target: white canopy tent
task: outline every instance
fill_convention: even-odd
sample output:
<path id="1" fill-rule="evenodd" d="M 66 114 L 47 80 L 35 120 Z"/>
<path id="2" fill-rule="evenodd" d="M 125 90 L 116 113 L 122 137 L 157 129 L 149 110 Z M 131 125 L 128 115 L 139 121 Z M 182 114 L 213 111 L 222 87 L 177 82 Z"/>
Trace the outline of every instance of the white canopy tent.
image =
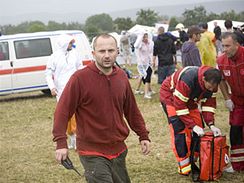
<path id="1" fill-rule="evenodd" d="M 145 32 L 153 34 L 156 34 L 157 33 L 157 29 L 154 27 L 147 26 L 136 24 L 136 25 L 132 27 L 132 28 L 127 31 L 128 33 L 133 34 L 141 34 Z"/>

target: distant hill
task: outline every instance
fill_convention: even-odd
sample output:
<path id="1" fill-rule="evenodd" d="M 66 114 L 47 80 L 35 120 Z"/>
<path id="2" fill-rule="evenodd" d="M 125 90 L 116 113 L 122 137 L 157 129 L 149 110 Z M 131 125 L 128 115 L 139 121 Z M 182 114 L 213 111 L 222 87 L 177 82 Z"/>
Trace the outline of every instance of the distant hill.
<path id="1" fill-rule="evenodd" d="M 233 10 L 238 13 L 244 10 L 244 0 L 224 0 L 222 1 L 215 1 L 202 3 L 190 4 L 173 5 L 169 6 L 149 7 L 142 7 L 135 9 L 128 9 L 126 10 L 113 12 L 113 11 L 107 13 L 114 19 L 118 17 L 130 17 L 135 20 L 137 12 L 141 9 L 146 9 L 151 8 L 149 9 L 156 11 L 160 15 L 175 16 L 179 17 L 187 9 L 194 9 L 194 7 L 202 5 L 206 8 L 207 13 L 213 12 L 218 14 L 224 12 L 228 11 Z M 74 22 L 85 23 L 86 19 L 91 15 L 78 12 L 74 12 L 66 14 L 58 14 L 52 13 L 43 12 L 39 13 L 29 14 L 24 14 L 16 16 L 11 16 L 11 14 L 4 16 L 0 17 L 0 25 L 13 24 L 18 24 L 25 21 L 33 21 L 38 20 L 46 23 L 50 20 L 52 20 L 60 23 L 64 22 L 68 23 L 69 22 Z"/>
<path id="2" fill-rule="evenodd" d="M 111 11 L 110 16 L 114 18 L 121 17 L 122 14 L 124 18 L 125 17 L 130 17 L 133 19 L 137 18 L 136 17 L 136 12 L 137 12 L 141 9 L 150 9 L 155 11 L 160 15 L 165 15 L 170 16 L 168 17 L 175 16 L 180 17 L 185 10 L 188 9 L 195 9 L 193 8 L 201 5 L 204 6 L 207 12 L 208 13 L 212 12 L 218 14 L 228 11 L 233 10 L 237 13 L 239 13 L 244 10 L 244 0 L 224 0 L 222 1 L 217 1 L 189 4 L 173 5 L 154 7 L 148 7 L 144 8 L 132 9 L 122 11 L 112 12 Z"/>

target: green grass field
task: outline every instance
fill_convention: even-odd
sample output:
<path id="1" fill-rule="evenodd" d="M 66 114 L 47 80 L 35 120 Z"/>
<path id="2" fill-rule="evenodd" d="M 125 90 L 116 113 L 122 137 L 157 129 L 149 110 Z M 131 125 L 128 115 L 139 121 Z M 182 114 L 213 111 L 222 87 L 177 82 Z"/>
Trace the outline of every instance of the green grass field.
<path id="1" fill-rule="evenodd" d="M 85 182 L 84 177 L 80 178 L 72 171 L 64 168 L 56 163 L 54 155 L 55 149 L 55 145 L 52 141 L 52 137 L 53 113 L 55 108 L 56 102 L 55 98 L 48 97 L 39 92 L 31 92 L 33 93 L 17 94 L 0 97 L 0 183 L 62 183 Z M 147 157 L 141 154 L 138 138 L 134 132 L 131 132 L 126 142 L 128 146 L 127 166 L 131 179 L 132 183 L 155 183 L 192 182 L 190 177 L 181 176 L 177 174 L 177 164 L 171 149 L 168 127 L 166 120 L 159 102 L 159 96 L 158 92 L 160 86 L 156 84 L 156 79 L 154 76 L 152 87 L 157 92 L 151 100 L 144 99 L 142 95 L 137 95 L 136 98 L 140 109 L 145 119 L 147 126 L 150 131 L 151 145 L 151 152 Z M 218 101 L 218 106 L 216 114 L 216 125 L 222 129 L 222 133 L 228 136 L 229 131 L 228 118 L 228 113 L 224 106 L 224 102 L 220 92 L 217 97 Z M 231 182 L 235 183 L 244 182 L 244 173 L 236 173 L 232 174 L 224 173 L 218 182 L 225 183 Z M 70 150 L 70 157 L 78 171 L 83 173 L 83 169 L 75 150 Z M 135 87 L 136 79 L 130 79 L 133 90 Z M 131 69 L 135 72 L 135 68 Z"/>

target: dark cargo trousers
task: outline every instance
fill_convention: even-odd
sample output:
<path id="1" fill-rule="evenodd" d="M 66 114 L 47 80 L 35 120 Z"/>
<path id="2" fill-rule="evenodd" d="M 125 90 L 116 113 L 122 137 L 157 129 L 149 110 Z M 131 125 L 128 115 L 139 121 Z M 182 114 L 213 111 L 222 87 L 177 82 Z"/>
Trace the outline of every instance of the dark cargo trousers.
<path id="1" fill-rule="evenodd" d="M 90 183 L 130 183 L 130 179 L 127 172 L 125 159 L 127 154 L 127 150 L 126 149 L 121 155 L 116 158 L 110 160 L 104 157 L 98 156 L 80 156 L 80 160 L 85 170 L 84 174 L 87 182 Z"/>

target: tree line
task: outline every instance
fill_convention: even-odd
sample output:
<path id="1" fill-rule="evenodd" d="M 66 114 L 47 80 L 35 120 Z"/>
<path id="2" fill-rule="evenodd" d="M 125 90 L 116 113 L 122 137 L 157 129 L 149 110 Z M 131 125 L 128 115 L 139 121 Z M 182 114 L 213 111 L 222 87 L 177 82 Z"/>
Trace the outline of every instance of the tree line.
<path id="1" fill-rule="evenodd" d="M 19 33 L 28 33 L 42 31 L 69 30 L 83 30 L 90 39 L 98 34 L 102 32 L 115 32 L 119 33 L 123 30 L 128 30 L 136 24 L 151 26 L 153 26 L 157 23 L 169 23 L 169 30 L 174 30 L 175 26 L 179 23 L 183 23 L 187 27 L 193 25 L 197 25 L 200 23 L 207 22 L 216 19 L 221 19 L 225 20 L 229 19 L 235 21 L 244 21 L 244 11 L 237 13 L 233 10 L 219 14 L 213 13 L 214 12 L 207 13 L 206 9 L 202 6 L 198 6 L 193 9 L 186 9 L 180 17 L 173 16 L 169 18 L 166 14 L 163 16 L 153 10 L 149 9 L 140 9 L 136 14 L 136 18 L 134 22 L 130 17 L 119 17 L 113 20 L 109 14 L 104 13 L 90 16 L 86 20 L 84 24 L 78 22 L 64 23 L 58 23 L 54 21 L 50 21 L 46 24 L 40 21 L 28 21 L 21 23 L 17 25 L 0 25 L 0 29 L 1 33 L 5 35 Z"/>

